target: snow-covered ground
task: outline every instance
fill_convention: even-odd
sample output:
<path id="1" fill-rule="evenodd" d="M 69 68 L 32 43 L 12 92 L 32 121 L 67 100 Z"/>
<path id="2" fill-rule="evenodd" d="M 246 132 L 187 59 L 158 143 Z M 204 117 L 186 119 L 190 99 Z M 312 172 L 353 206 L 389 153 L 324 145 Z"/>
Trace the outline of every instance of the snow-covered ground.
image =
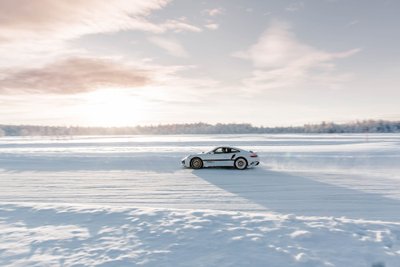
<path id="1" fill-rule="evenodd" d="M 364 135 L 222 135 L 47 138 L 0 138 L 0 266 L 372 266 L 377 267 L 400 266 L 400 135 L 388 134 Z M 215 146 L 228 144 L 257 151 L 263 161 L 258 168 L 241 171 L 220 168 L 194 170 L 180 168 L 180 159 L 188 153 L 206 151 Z"/>

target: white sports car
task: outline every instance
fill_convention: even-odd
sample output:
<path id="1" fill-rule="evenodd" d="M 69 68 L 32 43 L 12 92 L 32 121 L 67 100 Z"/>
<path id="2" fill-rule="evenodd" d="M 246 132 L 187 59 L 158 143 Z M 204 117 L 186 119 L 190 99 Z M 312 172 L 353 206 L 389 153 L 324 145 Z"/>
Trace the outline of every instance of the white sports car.
<path id="1" fill-rule="evenodd" d="M 209 152 L 190 155 L 182 159 L 182 165 L 189 168 L 198 169 L 205 167 L 234 167 L 238 169 L 243 170 L 249 167 L 253 167 L 259 165 L 259 158 L 257 154 L 253 152 L 233 147 L 227 147 L 217 147 Z"/>

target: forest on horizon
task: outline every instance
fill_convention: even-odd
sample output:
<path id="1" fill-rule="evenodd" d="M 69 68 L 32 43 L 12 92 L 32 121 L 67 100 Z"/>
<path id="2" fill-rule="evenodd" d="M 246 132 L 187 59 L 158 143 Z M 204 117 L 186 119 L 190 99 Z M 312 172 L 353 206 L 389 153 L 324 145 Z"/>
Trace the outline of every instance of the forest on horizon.
<path id="1" fill-rule="evenodd" d="M 61 126 L 45 126 L 23 125 L 0 125 L 0 136 L 60 136 L 83 135 L 157 135 L 180 134 L 258 134 L 269 133 L 273 134 L 296 133 L 396 133 L 400 132 L 400 121 L 368 120 L 340 124 L 332 122 L 323 122 L 319 124 L 306 124 L 302 126 L 272 127 L 256 126 L 246 123 L 219 123 L 215 124 L 201 123 L 172 124 L 126 127 L 87 127 L 73 126 L 69 127 Z"/>

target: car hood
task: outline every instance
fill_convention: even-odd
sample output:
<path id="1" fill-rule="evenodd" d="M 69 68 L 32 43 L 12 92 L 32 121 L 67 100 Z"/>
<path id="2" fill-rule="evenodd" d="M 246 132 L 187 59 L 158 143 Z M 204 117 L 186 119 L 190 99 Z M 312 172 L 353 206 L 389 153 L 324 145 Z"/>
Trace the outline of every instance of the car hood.
<path id="1" fill-rule="evenodd" d="M 184 159 L 186 159 L 190 157 L 201 156 L 206 154 L 208 153 L 198 153 L 196 154 L 191 154 L 183 158 Z"/>

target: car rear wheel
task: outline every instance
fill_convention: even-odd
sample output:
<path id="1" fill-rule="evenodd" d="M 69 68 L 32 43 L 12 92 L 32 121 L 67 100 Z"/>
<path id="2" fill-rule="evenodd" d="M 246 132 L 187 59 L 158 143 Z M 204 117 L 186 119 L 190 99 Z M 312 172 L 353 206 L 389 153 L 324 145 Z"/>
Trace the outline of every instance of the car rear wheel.
<path id="1" fill-rule="evenodd" d="M 246 159 L 242 158 L 239 158 L 235 160 L 234 164 L 235 168 L 240 169 L 238 170 L 243 170 L 247 168 L 248 164 Z"/>
<path id="2" fill-rule="evenodd" d="M 194 158 L 192 159 L 190 164 L 191 168 L 195 169 L 199 169 L 203 167 L 203 161 L 199 158 Z"/>

